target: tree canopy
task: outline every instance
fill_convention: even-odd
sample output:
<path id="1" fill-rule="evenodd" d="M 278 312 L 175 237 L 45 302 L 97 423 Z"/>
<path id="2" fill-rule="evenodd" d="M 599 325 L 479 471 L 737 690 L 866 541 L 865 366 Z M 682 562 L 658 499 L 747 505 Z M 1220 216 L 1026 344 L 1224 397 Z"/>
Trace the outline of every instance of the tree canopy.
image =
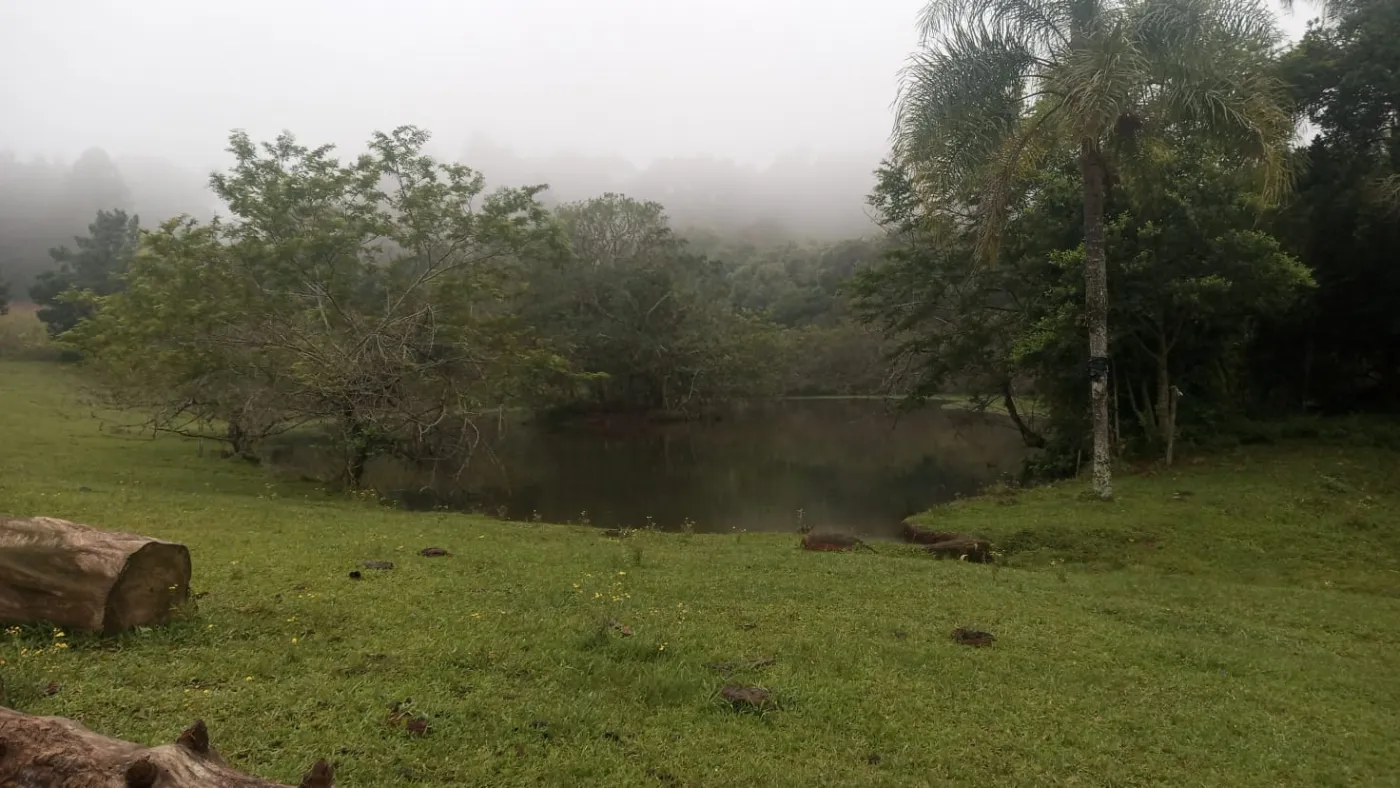
<path id="1" fill-rule="evenodd" d="M 983 255 L 991 255 L 1027 186 L 1026 176 L 1071 151 L 1077 155 L 1082 180 L 1084 264 L 1093 444 L 1094 491 L 1100 498 L 1111 498 L 1110 347 L 1105 239 L 1105 196 L 1115 170 L 1131 165 L 1133 149 L 1163 137 L 1198 140 L 1257 166 L 1264 197 L 1275 198 L 1288 183 L 1287 146 L 1292 126 L 1282 82 L 1274 74 L 1270 55 L 1279 38 L 1272 15 L 1263 4 L 1245 0 L 932 0 L 922 17 L 922 44 L 905 73 L 898 110 L 895 163 L 907 169 L 916 196 L 935 210 L 957 213 L 978 227 L 977 246 Z"/>

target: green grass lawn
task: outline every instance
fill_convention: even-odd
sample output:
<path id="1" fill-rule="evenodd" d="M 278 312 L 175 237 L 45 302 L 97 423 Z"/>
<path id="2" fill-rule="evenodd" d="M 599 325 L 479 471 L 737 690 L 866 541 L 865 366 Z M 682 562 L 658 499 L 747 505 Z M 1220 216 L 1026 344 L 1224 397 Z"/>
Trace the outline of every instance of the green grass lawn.
<path id="1" fill-rule="evenodd" d="M 1237 449 L 1153 475 L 1123 476 L 1115 504 L 1089 503 L 1077 483 L 959 503 L 922 518 L 939 527 L 985 531 L 1008 556 L 998 568 L 930 559 L 903 545 L 876 545 L 876 553 L 803 553 L 792 535 L 641 535 L 616 541 L 587 528 L 509 523 L 461 515 L 404 513 L 287 483 L 186 441 L 113 433 L 84 406 L 74 371 L 53 364 L 0 362 L 0 513 L 49 515 L 181 541 L 192 551 L 199 610 L 171 627 L 107 640 L 28 628 L 0 638 L 0 667 L 12 705 L 29 713 L 66 715 L 108 735 L 150 743 L 170 742 L 194 717 L 207 720 L 215 745 L 238 767 L 293 784 L 317 756 L 336 761 L 339 785 L 585 785 L 618 786 L 977 785 L 1400 786 L 1400 453 L 1341 440 L 1313 440 Z M 766 687 L 781 706 L 766 714 L 732 712 L 715 698 L 727 679 Z M 426 737 L 389 724 L 389 704 L 405 700 L 432 725 Z M 948 635 L 965 624 L 996 633 L 991 648 L 958 646 Z M 392 559 L 397 568 L 352 581 L 346 574 L 364 559 Z M 706 664 L 759 658 L 776 661 L 726 676 Z M 453 557 L 419 558 L 425 546 L 446 547 Z M 632 629 L 630 638 L 604 626 L 610 618 Z"/>

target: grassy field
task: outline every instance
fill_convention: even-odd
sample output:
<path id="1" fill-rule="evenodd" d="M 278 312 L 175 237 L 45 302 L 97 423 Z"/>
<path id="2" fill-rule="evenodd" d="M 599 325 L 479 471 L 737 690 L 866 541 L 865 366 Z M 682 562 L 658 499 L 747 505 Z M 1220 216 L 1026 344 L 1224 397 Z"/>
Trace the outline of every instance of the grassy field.
<path id="1" fill-rule="evenodd" d="M 111 641 L 31 628 L 0 636 L 0 667 L 13 707 L 75 718 L 106 734 L 149 743 L 169 742 L 194 717 L 207 720 L 215 745 L 240 768 L 292 783 L 317 756 L 336 761 L 339 785 L 595 785 L 618 786 L 974 785 L 1371 786 L 1400 784 L 1400 453 L 1355 440 L 1356 428 L 1224 452 L 1173 471 L 1123 477 L 1115 504 L 1086 502 L 1077 483 L 959 503 L 923 518 L 939 527 L 985 531 L 1007 554 L 1003 567 L 933 561 L 903 545 L 877 544 L 875 553 L 803 553 L 788 535 L 642 535 L 615 541 L 586 528 L 512 523 L 448 514 L 409 514 L 273 480 L 256 467 L 225 460 L 191 442 L 123 434 L 100 421 L 82 404 L 73 371 L 53 364 L 0 362 L 0 513 L 50 515 L 183 541 L 193 552 L 198 610 L 166 630 L 136 632 Z M 715 698 L 727 680 L 771 689 L 781 708 L 764 713 L 734 713 Z M 390 704 L 412 698 L 405 707 L 431 724 L 425 737 L 390 723 Z M 995 632 L 992 648 L 968 648 L 948 637 L 960 625 Z M 366 558 L 392 560 L 394 570 L 347 577 Z M 762 658 L 773 664 L 722 672 L 709 664 Z M 452 557 L 420 558 L 425 546 L 447 547 Z"/>

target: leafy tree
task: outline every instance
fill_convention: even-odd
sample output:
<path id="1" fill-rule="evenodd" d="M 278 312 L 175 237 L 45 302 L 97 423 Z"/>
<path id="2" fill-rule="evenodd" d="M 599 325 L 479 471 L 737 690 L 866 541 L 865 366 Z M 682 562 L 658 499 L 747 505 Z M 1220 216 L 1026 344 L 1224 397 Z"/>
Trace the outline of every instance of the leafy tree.
<path id="1" fill-rule="evenodd" d="M 1010 225 L 997 251 L 998 265 L 983 265 L 977 254 L 975 231 L 925 201 L 909 172 L 894 162 L 885 163 L 870 201 L 892 241 L 880 264 L 857 275 L 851 285 L 860 319 L 878 327 L 892 340 L 887 352 L 896 384 L 906 392 L 906 405 L 917 406 L 952 389 L 967 394 L 983 406 L 999 402 L 1010 416 L 1028 447 L 1045 447 L 1047 438 L 1017 403 L 1034 379 L 1056 374 L 1054 369 L 1036 370 L 1015 354 L 1017 342 L 1030 331 L 1038 313 L 1036 304 L 1056 282 L 1056 273 L 1048 261 L 1049 253 L 1078 242 L 1074 217 L 1064 209 L 1078 194 L 1068 175 L 1053 170 L 1037 175 L 1034 200 L 1028 202 Z"/>
<path id="2" fill-rule="evenodd" d="M 128 216 L 124 210 L 98 210 L 95 221 L 88 226 L 89 235 L 75 237 L 76 250 L 63 246 L 50 250 L 50 256 L 58 266 L 39 275 L 30 290 L 30 296 L 40 307 L 37 317 L 46 324 L 51 334 L 58 335 L 71 329 L 91 313 L 91 301 L 80 297 L 84 292 L 99 297 L 113 294 L 123 287 L 122 278 L 139 245 L 140 232 L 138 216 Z"/>
<path id="3" fill-rule="evenodd" d="M 1300 155 L 1303 164 L 1295 200 L 1275 217 L 1276 231 L 1314 271 L 1318 290 L 1306 305 L 1267 325 L 1256 350 L 1255 376 L 1275 407 L 1319 407 L 1330 411 L 1400 407 L 1400 313 L 1392 306 L 1400 297 L 1400 266 L 1396 266 L 1394 250 L 1400 246 L 1400 215 L 1395 198 L 1400 151 L 1400 5 L 1392 0 L 1354 0 L 1333 5 L 1326 24 L 1312 26 L 1296 47 L 1283 58 L 1282 69 L 1317 133 Z"/>
<path id="4" fill-rule="evenodd" d="M 1054 474 L 1073 470 L 1082 447 L 1079 440 L 1088 406 L 1078 372 L 1089 362 L 1080 335 L 1084 287 L 1080 184 L 1074 161 L 1034 173 L 1030 195 L 1008 221 L 993 266 L 982 263 L 976 251 L 976 231 L 926 207 L 912 181 L 898 167 L 885 167 L 872 201 L 897 241 L 880 266 L 859 276 L 855 283 L 862 315 L 896 338 L 892 354 L 914 404 L 955 386 L 985 400 L 1000 400 L 1029 445 L 1051 447 L 1042 470 Z M 1259 197 L 1234 163 L 1181 142 L 1145 149 L 1132 176 L 1123 178 L 1107 206 L 1106 243 L 1110 274 L 1118 284 L 1109 300 L 1117 407 L 1119 439 L 1163 452 L 1170 461 L 1176 441 L 1179 392 L 1191 393 L 1195 423 L 1224 414 L 1244 398 L 1231 389 L 1259 320 L 1278 315 L 1297 302 L 1312 284 L 1307 268 L 1282 251 L 1278 240 L 1253 228 Z M 1051 407 L 1050 440 L 1019 411 L 1016 392 L 1034 393 Z"/>
<path id="5" fill-rule="evenodd" d="M 479 443 L 476 421 L 483 413 L 542 393 L 568 372 L 561 357 L 532 343 L 512 308 L 513 278 L 521 255 L 558 253 L 559 235 L 536 195 L 541 187 L 499 190 L 483 198 L 483 178 L 468 167 L 438 162 L 421 151 L 429 136 L 416 128 L 404 127 L 372 136 L 367 153 L 346 164 L 329 147 L 307 148 L 287 133 L 259 146 L 241 132 L 230 136 L 235 166 L 211 179 L 214 190 L 228 205 L 233 218 L 201 226 L 189 219 L 170 221 L 151 237 L 130 268 L 129 291 L 101 298 L 102 309 L 74 332 L 74 343 L 92 356 L 125 402 L 139 407 L 161 402 L 159 429 L 189 430 L 224 438 L 239 452 L 251 451 L 263 436 L 303 422 L 328 427 L 344 457 L 343 478 L 357 486 L 369 459 L 394 453 L 419 462 L 466 461 Z"/>
<path id="6" fill-rule="evenodd" d="M 1286 156 L 1292 125 L 1281 83 L 1272 75 L 1270 54 L 1279 37 L 1268 8 L 1253 0 L 932 0 L 923 17 L 923 45 L 905 74 L 899 104 L 896 153 L 929 203 L 961 211 L 979 227 L 979 248 L 989 257 L 1011 214 L 1027 170 L 1070 150 L 1077 154 L 1082 186 L 1084 263 L 1093 443 L 1093 488 L 1100 498 L 1112 497 L 1109 395 L 1109 349 L 1105 203 L 1114 167 L 1125 163 L 1124 151 L 1143 138 L 1171 132 L 1214 141 L 1227 149 L 1246 153 L 1260 167 L 1267 194 L 1278 194 L 1286 184 Z"/>
<path id="7" fill-rule="evenodd" d="M 1139 429 L 1133 431 L 1172 463 L 1178 430 L 1178 405 L 1185 391 L 1191 392 L 1201 417 L 1225 412 L 1241 398 L 1231 385 L 1244 371 L 1239 364 L 1260 320 L 1287 312 L 1314 285 L 1309 269 L 1283 251 L 1277 238 L 1253 228 L 1257 200 L 1233 163 L 1180 144 L 1151 149 L 1145 175 L 1126 180 L 1119 194 L 1121 206 L 1105 228 L 1110 274 L 1118 284 L 1110 299 L 1118 409 L 1126 404 Z M 1074 305 L 1082 301 L 1084 250 L 1081 246 L 1052 253 L 1050 260 L 1063 271 L 1049 294 L 1048 308 L 1019 343 L 1017 352 L 1030 357 L 1049 351 L 1052 357 L 1064 359 L 1077 331 Z M 1069 205 L 1062 205 L 1062 215 L 1070 214 Z"/>
<path id="8" fill-rule="evenodd" d="M 555 212 L 570 242 L 570 253 L 562 264 L 537 267 L 532 291 L 538 298 L 529 308 L 529 314 L 581 369 L 597 374 L 589 385 L 591 400 L 601 407 L 693 413 L 725 399 L 769 390 L 776 380 L 770 355 L 774 348 L 771 330 L 733 310 L 720 264 L 687 251 L 685 242 L 672 233 L 661 205 L 610 193 L 594 199 L 560 206 Z"/>
<path id="9" fill-rule="evenodd" d="M 0 316 L 7 315 L 9 311 L 10 297 L 10 284 L 7 280 L 0 279 Z"/>

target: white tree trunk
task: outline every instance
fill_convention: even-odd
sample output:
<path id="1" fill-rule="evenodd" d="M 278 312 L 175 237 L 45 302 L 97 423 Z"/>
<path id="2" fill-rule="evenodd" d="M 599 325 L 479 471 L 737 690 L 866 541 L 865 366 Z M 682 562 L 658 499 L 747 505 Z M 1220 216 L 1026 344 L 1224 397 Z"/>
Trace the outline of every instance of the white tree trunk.
<path id="1" fill-rule="evenodd" d="M 1105 168 L 1101 150 L 1095 140 L 1087 139 L 1082 142 L 1080 161 L 1083 180 L 1085 255 L 1086 315 L 1089 336 L 1091 416 L 1093 431 L 1093 456 L 1092 473 L 1094 494 L 1103 501 L 1113 498 L 1111 428 L 1109 402 L 1109 359 L 1106 254 L 1104 227 L 1105 195 Z"/>

